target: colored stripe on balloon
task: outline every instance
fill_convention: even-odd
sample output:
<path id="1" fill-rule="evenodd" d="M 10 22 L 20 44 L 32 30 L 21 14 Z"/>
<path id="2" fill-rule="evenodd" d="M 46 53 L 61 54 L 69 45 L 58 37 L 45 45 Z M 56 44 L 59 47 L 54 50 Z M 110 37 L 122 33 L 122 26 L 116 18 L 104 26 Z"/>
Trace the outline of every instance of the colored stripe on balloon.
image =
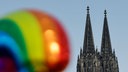
<path id="1" fill-rule="evenodd" d="M 30 59 L 33 63 L 33 61 L 38 61 L 42 60 L 41 61 L 45 60 L 44 52 L 43 48 L 44 44 L 42 40 L 40 28 L 38 24 L 38 21 L 29 13 L 25 11 L 21 11 L 14 13 L 6 17 L 8 19 L 12 20 L 17 23 L 17 24 L 21 31 L 24 37 L 26 43 L 27 49 L 28 54 Z"/>
<path id="2" fill-rule="evenodd" d="M 43 32 L 42 36 L 44 37 L 45 41 L 45 46 L 47 50 L 47 54 L 46 52 L 48 64 L 50 70 L 48 71 L 59 71 L 63 70 L 63 67 L 64 69 L 69 61 L 69 57 L 70 57 L 68 53 L 69 53 L 70 49 L 69 51 L 69 46 L 68 39 L 62 27 L 57 20 L 54 20 L 56 19 L 52 17 L 47 15 L 46 13 L 43 13 L 39 11 L 30 10 L 29 12 L 33 14 L 34 14 L 34 15 L 38 20 L 40 23 L 41 28 L 42 26 L 42 32 Z"/>
<path id="3" fill-rule="evenodd" d="M 13 39 L 7 34 L 3 32 L 0 32 L 0 46 L 6 46 L 6 48 L 9 48 L 7 50 L 11 51 L 9 52 L 13 54 L 10 54 L 13 56 L 15 60 L 13 61 L 16 63 L 15 67 L 18 67 L 16 68 L 21 69 L 25 62 L 25 57 L 22 55 L 24 55 L 21 49 L 15 41 L 14 39 Z M 1 48 L 3 47 L 0 47 Z"/>

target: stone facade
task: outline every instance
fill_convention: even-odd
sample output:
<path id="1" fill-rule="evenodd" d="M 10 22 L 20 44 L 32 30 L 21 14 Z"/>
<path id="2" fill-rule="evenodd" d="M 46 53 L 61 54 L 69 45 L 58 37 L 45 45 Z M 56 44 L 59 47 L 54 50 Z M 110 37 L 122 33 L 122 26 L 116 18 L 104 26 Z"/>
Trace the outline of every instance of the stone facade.
<path id="1" fill-rule="evenodd" d="M 117 58 L 115 54 L 115 50 L 112 50 L 110 37 L 109 32 L 108 24 L 107 19 L 107 15 L 106 15 L 107 13 L 105 9 L 104 15 L 105 13 L 104 20 L 103 31 L 102 36 L 101 51 L 102 52 L 98 52 L 97 48 L 96 50 L 94 44 L 94 43 L 92 30 L 90 16 L 89 11 L 89 7 L 87 7 L 87 12 L 86 23 L 85 32 L 84 39 L 83 50 L 81 47 L 80 54 L 79 56 L 78 54 L 77 67 L 77 72 L 119 72 L 118 62 Z"/>

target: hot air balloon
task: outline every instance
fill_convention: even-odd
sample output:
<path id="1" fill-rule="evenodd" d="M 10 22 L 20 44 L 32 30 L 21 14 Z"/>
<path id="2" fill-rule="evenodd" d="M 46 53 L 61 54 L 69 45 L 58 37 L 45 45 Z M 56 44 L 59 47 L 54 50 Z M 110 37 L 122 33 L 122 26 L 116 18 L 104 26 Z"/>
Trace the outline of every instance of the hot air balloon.
<path id="1" fill-rule="evenodd" d="M 60 22 L 55 18 L 49 14 L 48 13 L 36 10 L 20 10 L 22 11 L 18 11 L 11 13 L 0 19 L 0 70 L 4 72 L 5 69 L 12 69 L 13 71 L 14 72 L 38 72 L 36 71 L 45 72 L 60 72 L 64 70 L 68 64 L 70 59 L 70 50 L 69 41 L 66 33 Z M 9 63 L 10 65 L 10 66 L 7 64 L 5 63 Z"/>

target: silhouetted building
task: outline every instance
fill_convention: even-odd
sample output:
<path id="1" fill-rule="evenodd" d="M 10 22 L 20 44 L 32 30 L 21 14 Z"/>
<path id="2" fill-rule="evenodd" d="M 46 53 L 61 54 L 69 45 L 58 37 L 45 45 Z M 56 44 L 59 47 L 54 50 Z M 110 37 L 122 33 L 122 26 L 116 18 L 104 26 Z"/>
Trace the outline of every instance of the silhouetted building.
<path id="1" fill-rule="evenodd" d="M 83 49 L 80 50 L 80 55 L 78 55 L 77 66 L 77 72 L 119 72 L 118 62 L 117 58 L 115 54 L 115 51 L 112 51 L 111 43 L 111 39 L 110 38 L 108 25 L 107 18 L 106 13 L 107 15 L 106 9 L 104 13 L 105 14 L 104 21 L 103 30 L 102 39 L 101 48 L 101 52 L 98 52 L 97 48 L 96 50 L 95 47 L 93 37 L 92 29 L 91 24 L 90 16 L 89 11 L 89 7 L 87 7 L 87 13 L 86 22 L 85 33 L 84 38 Z"/>

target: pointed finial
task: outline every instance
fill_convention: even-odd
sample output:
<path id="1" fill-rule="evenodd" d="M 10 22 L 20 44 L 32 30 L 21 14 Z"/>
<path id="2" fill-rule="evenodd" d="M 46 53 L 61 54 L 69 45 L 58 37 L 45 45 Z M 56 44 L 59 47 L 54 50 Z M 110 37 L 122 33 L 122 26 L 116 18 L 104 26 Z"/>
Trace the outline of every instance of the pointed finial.
<path id="1" fill-rule="evenodd" d="M 89 10 L 90 10 L 88 5 L 87 8 L 87 14 L 89 14 Z"/>
<path id="2" fill-rule="evenodd" d="M 98 46 L 96 44 L 96 48 L 95 50 L 97 53 L 98 49 Z"/>
<path id="3" fill-rule="evenodd" d="M 82 49 L 81 47 L 80 50 L 80 56 L 83 54 Z"/>
<path id="4" fill-rule="evenodd" d="M 113 54 L 115 54 L 115 49 L 113 49 Z"/>
<path id="5" fill-rule="evenodd" d="M 106 17 L 107 12 L 106 9 L 104 12 L 104 13 Z"/>
<path id="6" fill-rule="evenodd" d="M 78 54 L 78 58 L 79 60 L 79 56 Z"/>
<path id="7" fill-rule="evenodd" d="M 78 54 L 78 60 L 77 58 L 78 62 L 80 58 Z"/>

